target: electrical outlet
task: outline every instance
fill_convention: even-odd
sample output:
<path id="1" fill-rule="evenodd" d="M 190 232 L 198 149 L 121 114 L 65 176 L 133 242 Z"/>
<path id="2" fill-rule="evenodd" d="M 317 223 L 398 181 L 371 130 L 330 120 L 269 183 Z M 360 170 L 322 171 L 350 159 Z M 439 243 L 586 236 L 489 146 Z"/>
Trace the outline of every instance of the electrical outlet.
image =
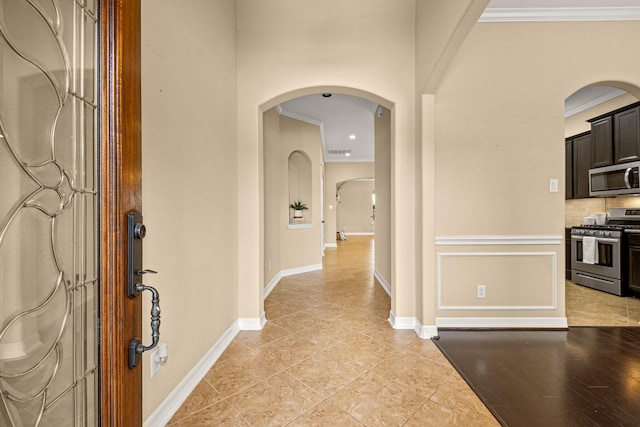
<path id="1" fill-rule="evenodd" d="M 484 285 L 479 284 L 478 286 L 477 284 L 477 298 L 485 298 L 486 296 L 486 286 Z"/>
<path id="2" fill-rule="evenodd" d="M 152 377 L 160 371 L 161 365 L 159 361 L 157 361 L 158 359 L 157 354 L 158 356 L 158 349 L 157 349 L 151 353 L 150 358 L 150 376 Z"/>

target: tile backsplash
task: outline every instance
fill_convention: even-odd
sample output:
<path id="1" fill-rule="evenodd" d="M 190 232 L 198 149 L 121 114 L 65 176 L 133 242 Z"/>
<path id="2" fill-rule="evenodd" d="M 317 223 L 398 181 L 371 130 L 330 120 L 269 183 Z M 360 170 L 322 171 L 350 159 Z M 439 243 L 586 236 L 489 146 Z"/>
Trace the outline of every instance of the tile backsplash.
<path id="1" fill-rule="evenodd" d="M 640 208 L 640 197 L 617 197 L 613 198 L 591 198 L 568 200 L 565 203 L 565 226 L 568 227 L 583 224 L 584 217 L 598 213 L 606 213 L 611 207 L 629 207 Z"/>

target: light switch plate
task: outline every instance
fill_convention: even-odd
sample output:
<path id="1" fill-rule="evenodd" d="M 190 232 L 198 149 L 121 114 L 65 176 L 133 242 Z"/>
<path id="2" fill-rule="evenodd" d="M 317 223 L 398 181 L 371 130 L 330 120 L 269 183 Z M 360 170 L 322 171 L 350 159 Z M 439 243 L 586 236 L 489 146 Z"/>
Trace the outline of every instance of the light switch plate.
<path id="1" fill-rule="evenodd" d="M 554 193 L 558 192 L 558 179 L 550 179 L 549 186 L 549 192 Z"/>

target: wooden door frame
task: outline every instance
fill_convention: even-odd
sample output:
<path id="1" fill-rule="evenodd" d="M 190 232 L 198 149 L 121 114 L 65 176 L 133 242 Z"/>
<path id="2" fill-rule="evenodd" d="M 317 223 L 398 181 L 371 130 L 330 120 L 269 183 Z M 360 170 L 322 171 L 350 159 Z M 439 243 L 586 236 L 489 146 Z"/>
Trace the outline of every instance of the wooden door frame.
<path id="1" fill-rule="evenodd" d="M 100 261 L 100 278 L 99 391 L 100 401 L 99 414 L 101 426 L 142 426 L 142 371 L 141 366 L 129 370 L 127 358 L 129 341 L 134 337 L 142 338 L 141 298 L 128 299 L 126 289 L 127 213 L 132 209 L 141 210 L 141 21 L 141 0 L 103 0 L 100 5 L 99 22 L 99 52 L 98 56 L 100 97 L 99 127 L 100 137 L 99 167 L 100 179 L 100 225 L 99 229 Z"/>

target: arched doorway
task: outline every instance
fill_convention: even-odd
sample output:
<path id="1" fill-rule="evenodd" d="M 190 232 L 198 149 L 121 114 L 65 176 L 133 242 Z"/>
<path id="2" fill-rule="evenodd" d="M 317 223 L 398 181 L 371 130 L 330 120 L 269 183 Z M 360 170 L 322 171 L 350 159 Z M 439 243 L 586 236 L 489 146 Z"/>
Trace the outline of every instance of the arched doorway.
<path id="1" fill-rule="evenodd" d="M 376 275 L 387 285 L 386 289 L 389 293 L 391 282 L 391 224 L 390 220 L 391 180 L 391 103 L 372 94 L 348 88 L 324 88 L 305 89 L 280 96 L 261 107 L 262 128 L 261 134 L 263 181 L 262 207 L 264 214 L 262 232 L 263 288 L 260 298 L 264 299 L 282 277 L 321 268 L 323 247 L 335 246 L 336 224 L 335 183 L 340 180 L 376 176 L 382 190 L 378 190 L 378 211 L 385 211 L 377 222 L 375 239 L 386 249 L 376 256 Z M 371 151 L 376 153 L 375 162 L 371 159 L 350 161 L 343 151 L 339 153 L 326 143 L 326 135 L 331 131 L 325 123 L 312 114 L 305 114 L 289 110 L 287 101 L 296 100 L 304 97 L 315 97 L 319 101 L 341 98 L 348 98 L 364 108 L 370 119 Z M 295 151 L 304 151 L 311 161 L 311 191 L 307 202 L 312 220 L 292 223 L 289 207 L 293 201 L 285 196 L 284 189 L 292 187 L 285 181 L 291 177 L 281 172 L 284 159 Z M 361 135 L 347 134 L 344 139 L 355 151 L 355 141 Z"/>

